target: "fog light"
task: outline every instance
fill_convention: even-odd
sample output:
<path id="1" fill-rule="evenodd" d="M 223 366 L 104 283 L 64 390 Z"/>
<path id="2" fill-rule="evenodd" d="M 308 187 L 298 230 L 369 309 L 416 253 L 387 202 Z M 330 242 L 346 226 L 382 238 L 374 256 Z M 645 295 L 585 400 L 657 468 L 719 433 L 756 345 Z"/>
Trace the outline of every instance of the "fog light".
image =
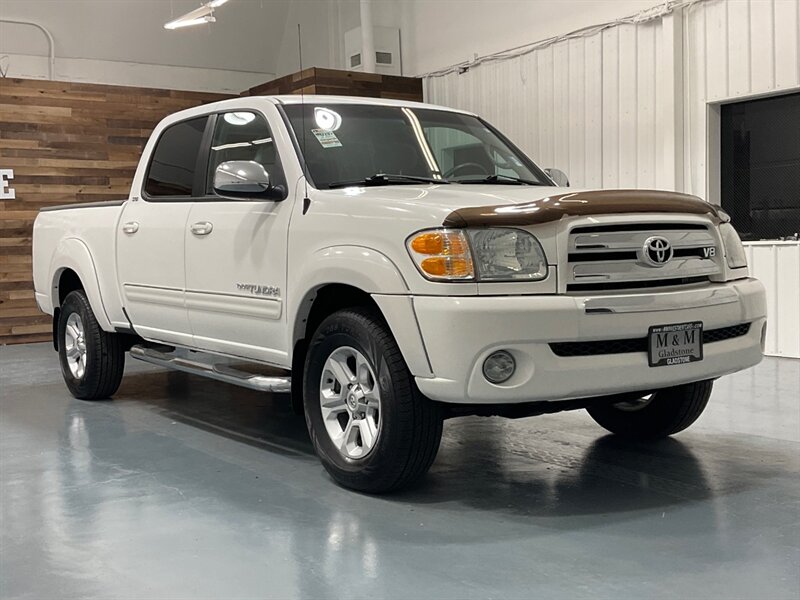
<path id="1" fill-rule="evenodd" d="M 493 353 L 487 357 L 483 364 L 483 372 L 484 376 L 489 382 L 497 384 L 507 381 L 514 373 L 516 368 L 516 364 L 512 355 L 504 349 Z"/>

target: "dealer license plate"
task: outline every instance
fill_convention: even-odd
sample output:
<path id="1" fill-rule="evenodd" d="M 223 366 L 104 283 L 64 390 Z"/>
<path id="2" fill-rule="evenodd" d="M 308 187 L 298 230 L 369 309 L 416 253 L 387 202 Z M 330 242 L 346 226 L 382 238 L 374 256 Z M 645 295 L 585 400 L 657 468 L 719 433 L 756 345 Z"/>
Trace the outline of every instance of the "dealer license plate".
<path id="1" fill-rule="evenodd" d="M 702 332 L 703 328 L 702 321 L 685 323 L 655 326 L 650 327 L 648 337 L 648 357 L 650 367 L 655 367 L 684 364 L 702 360 L 703 356 Z"/>

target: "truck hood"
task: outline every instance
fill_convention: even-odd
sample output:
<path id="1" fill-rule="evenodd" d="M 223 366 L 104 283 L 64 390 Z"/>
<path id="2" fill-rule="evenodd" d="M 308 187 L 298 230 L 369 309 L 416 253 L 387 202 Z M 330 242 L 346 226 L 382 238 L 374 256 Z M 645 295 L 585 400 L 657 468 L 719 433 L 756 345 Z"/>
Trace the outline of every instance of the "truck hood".
<path id="1" fill-rule="evenodd" d="M 355 187 L 329 191 L 325 193 L 344 196 L 358 204 L 357 212 L 373 209 L 430 214 L 431 219 L 445 226 L 456 227 L 479 226 L 524 226 L 556 221 L 566 216 L 631 213 L 673 213 L 706 215 L 718 222 L 721 217 L 716 207 L 694 196 L 675 192 L 631 189 L 609 190 L 578 189 L 547 186 L 478 185 L 407 185 L 376 187 Z"/>

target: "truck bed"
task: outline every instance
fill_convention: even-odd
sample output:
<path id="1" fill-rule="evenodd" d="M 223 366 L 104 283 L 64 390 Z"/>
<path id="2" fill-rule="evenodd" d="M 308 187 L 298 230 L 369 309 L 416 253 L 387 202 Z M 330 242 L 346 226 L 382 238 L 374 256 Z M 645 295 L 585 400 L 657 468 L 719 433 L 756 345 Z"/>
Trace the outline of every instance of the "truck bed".
<path id="1" fill-rule="evenodd" d="M 33 235 L 33 276 L 37 303 L 44 312 L 52 315 L 59 304 L 58 283 L 63 271 L 68 268 L 76 272 L 84 283 L 92 307 L 104 329 L 113 329 L 112 323 L 126 323 L 117 282 L 116 255 L 116 238 L 123 205 L 126 199 L 110 201 L 61 205 L 42 209 L 34 222 Z"/>

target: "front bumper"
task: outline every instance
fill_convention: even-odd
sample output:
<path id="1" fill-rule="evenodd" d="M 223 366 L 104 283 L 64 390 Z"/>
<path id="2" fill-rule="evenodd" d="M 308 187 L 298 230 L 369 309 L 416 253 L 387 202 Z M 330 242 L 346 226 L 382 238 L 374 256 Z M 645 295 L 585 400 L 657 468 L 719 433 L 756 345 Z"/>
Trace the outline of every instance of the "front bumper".
<path id="1" fill-rule="evenodd" d="M 413 305 L 434 377 L 416 377 L 420 390 L 431 399 L 453 403 L 515 403 L 548 400 L 563 400 L 655 389 L 718 377 L 753 366 L 762 359 L 762 338 L 766 320 L 765 292 L 761 283 L 754 279 L 744 279 L 685 291 L 619 295 L 571 296 L 566 295 L 454 297 L 414 296 Z M 554 342 L 606 340 L 646 337 L 650 326 L 702 320 L 705 331 L 751 322 L 749 333 L 736 338 L 705 344 L 703 360 L 687 364 L 650 368 L 646 351 L 559 358 L 548 345 Z M 517 370 L 510 380 L 500 385 L 490 384 L 482 375 L 482 363 L 488 355 L 499 349 L 509 350 L 516 360 Z"/>

